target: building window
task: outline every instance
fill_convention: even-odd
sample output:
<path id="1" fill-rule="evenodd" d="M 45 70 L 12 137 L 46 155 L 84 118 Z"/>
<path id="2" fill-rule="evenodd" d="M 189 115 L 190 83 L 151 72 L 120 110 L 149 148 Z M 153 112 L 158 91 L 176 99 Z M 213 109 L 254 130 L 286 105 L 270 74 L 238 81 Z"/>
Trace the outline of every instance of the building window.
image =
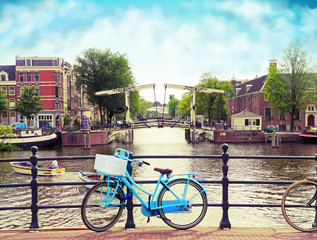
<path id="1" fill-rule="evenodd" d="M 279 125 L 279 130 L 284 131 L 286 131 L 286 125 Z"/>
<path id="2" fill-rule="evenodd" d="M 33 73 L 29 72 L 27 74 L 27 82 L 31 82 L 32 80 L 32 74 Z"/>
<path id="3" fill-rule="evenodd" d="M 39 72 L 35 72 L 34 75 L 34 80 L 35 82 L 39 82 Z"/>
<path id="4" fill-rule="evenodd" d="M 271 108 L 265 108 L 265 121 L 269 121 L 272 120 L 271 113 Z"/>
<path id="5" fill-rule="evenodd" d="M 32 66 L 32 64 L 31 59 L 26 59 L 26 66 Z"/>
<path id="6" fill-rule="evenodd" d="M 11 108 L 15 108 L 16 104 L 15 103 L 15 99 L 12 99 L 12 97 L 9 101 L 9 107 Z"/>
<path id="7" fill-rule="evenodd" d="M 1 74 L 1 81 L 6 81 L 6 75 L 5 74 Z"/>
<path id="8" fill-rule="evenodd" d="M 52 116 L 50 115 L 40 115 L 39 117 L 39 121 L 47 121 L 52 120 Z"/>
<path id="9" fill-rule="evenodd" d="M 59 101 L 56 101 L 55 104 L 55 109 L 58 110 L 59 110 Z"/>
<path id="10" fill-rule="evenodd" d="M 260 126 L 260 119 L 256 119 L 256 126 Z"/>
<path id="11" fill-rule="evenodd" d="M 308 105 L 307 110 L 308 111 L 315 111 L 315 106 L 313 105 Z"/>
<path id="12" fill-rule="evenodd" d="M 286 120 L 286 116 L 285 112 L 280 112 L 280 120 L 284 120 L 282 121 Z"/>
<path id="13" fill-rule="evenodd" d="M 38 87 L 34 90 L 36 91 L 36 96 L 40 96 L 39 88 Z"/>
<path id="14" fill-rule="evenodd" d="M 1 88 L 5 94 L 6 96 L 7 94 L 7 87 L 1 87 Z"/>
<path id="15" fill-rule="evenodd" d="M 9 89 L 9 95 L 15 95 L 15 87 L 14 86 L 10 86 Z"/>
<path id="16" fill-rule="evenodd" d="M 56 86 L 55 89 L 55 97 L 58 98 L 59 96 L 59 87 Z"/>
<path id="17" fill-rule="evenodd" d="M 24 91 L 24 87 L 20 87 L 20 97 Z"/>
<path id="18" fill-rule="evenodd" d="M 20 82 L 24 82 L 24 74 L 25 73 L 21 72 L 19 74 L 19 80 Z"/>
<path id="19" fill-rule="evenodd" d="M 8 123 L 8 118 L 7 113 L 6 115 L 2 115 L 2 124 L 7 125 Z"/>
<path id="20" fill-rule="evenodd" d="M 55 83 L 59 83 L 59 73 L 57 72 L 54 73 L 55 79 Z"/>

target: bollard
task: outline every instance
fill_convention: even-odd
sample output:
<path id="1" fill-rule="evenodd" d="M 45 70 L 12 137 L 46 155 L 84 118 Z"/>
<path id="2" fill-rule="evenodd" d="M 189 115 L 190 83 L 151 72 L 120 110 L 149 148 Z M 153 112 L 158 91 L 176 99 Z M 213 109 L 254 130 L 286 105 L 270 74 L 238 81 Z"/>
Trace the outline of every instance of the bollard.
<path id="1" fill-rule="evenodd" d="M 87 134 L 87 149 L 90 149 L 91 147 L 91 138 L 90 140 L 91 136 L 89 131 Z"/>
<path id="2" fill-rule="evenodd" d="M 135 229 L 135 225 L 133 215 L 133 194 L 131 190 L 129 188 L 127 191 L 127 196 L 130 195 L 127 200 L 127 220 L 125 225 L 125 229 Z M 128 173 L 132 176 L 132 168 L 131 161 L 128 161 L 127 168 Z M 132 159 L 133 156 L 131 152 L 129 155 L 129 159 Z"/>
<path id="3" fill-rule="evenodd" d="M 39 228 L 38 219 L 38 190 L 37 175 L 38 171 L 37 166 L 37 157 L 36 153 L 38 150 L 39 149 L 35 146 L 31 146 L 32 156 L 30 157 L 30 161 L 32 165 L 31 173 L 32 173 L 31 187 L 32 199 L 31 205 L 32 219 L 29 228 Z"/>
<path id="4" fill-rule="evenodd" d="M 229 220 L 228 213 L 229 206 L 228 197 L 228 191 L 229 181 L 227 175 L 228 171 L 228 167 L 227 163 L 229 159 L 229 154 L 227 154 L 227 151 L 229 147 L 227 144 L 223 144 L 222 146 L 223 152 L 222 157 L 223 163 L 222 172 L 223 170 L 222 187 L 223 192 L 222 197 L 222 205 L 223 213 L 222 218 L 220 224 L 220 228 L 222 229 L 227 228 L 231 229 L 231 224 Z"/>

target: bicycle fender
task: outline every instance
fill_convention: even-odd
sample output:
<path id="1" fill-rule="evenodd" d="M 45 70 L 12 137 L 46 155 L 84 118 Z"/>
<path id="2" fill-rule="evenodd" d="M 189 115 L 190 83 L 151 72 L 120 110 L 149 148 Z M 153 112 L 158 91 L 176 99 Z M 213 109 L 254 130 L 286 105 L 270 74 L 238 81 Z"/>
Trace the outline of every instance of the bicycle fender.
<path id="1" fill-rule="evenodd" d="M 191 179 L 185 178 L 175 178 L 165 183 L 167 185 L 171 182 L 178 180 L 183 180 L 181 179 L 188 181 L 188 180 L 196 183 L 201 187 L 203 191 L 201 192 L 205 192 L 205 193 L 207 197 L 207 192 L 204 187 L 203 187 L 201 183 L 200 184 L 197 180 L 190 178 Z"/>

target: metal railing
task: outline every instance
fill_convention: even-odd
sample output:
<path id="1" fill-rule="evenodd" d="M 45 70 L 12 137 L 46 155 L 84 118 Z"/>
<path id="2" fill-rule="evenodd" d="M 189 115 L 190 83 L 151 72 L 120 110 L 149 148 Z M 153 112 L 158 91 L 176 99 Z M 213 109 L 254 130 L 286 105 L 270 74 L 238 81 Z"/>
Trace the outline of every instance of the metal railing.
<path id="1" fill-rule="evenodd" d="M 222 204 L 209 203 L 208 207 L 222 207 L 222 218 L 219 225 L 220 228 L 231 228 L 228 212 L 229 207 L 280 207 L 280 204 L 229 204 L 228 193 L 230 184 L 290 184 L 294 181 L 229 181 L 228 176 L 228 163 L 229 159 L 280 159 L 317 160 L 317 154 L 314 156 L 239 156 L 229 156 L 228 151 L 229 146 L 223 143 L 222 148 L 223 152 L 222 155 L 191 155 L 187 156 L 175 155 L 143 155 L 139 156 L 131 154 L 131 159 L 150 159 L 148 158 L 157 159 L 172 159 L 170 158 L 179 159 L 191 158 L 200 159 L 222 159 L 223 164 L 222 167 L 222 171 L 223 175 L 221 180 L 217 181 L 211 181 L 207 180 L 199 182 L 209 184 L 222 184 Z M 0 211 L 21 210 L 31 210 L 32 214 L 31 224 L 30 224 L 29 228 L 40 228 L 38 217 L 39 209 L 58 208 L 80 208 L 82 205 L 38 205 L 38 186 L 69 185 L 91 185 L 93 182 L 43 182 L 39 183 L 37 180 L 37 165 L 38 161 L 53 160 L 83 160 L 94 159 L 96 156 L 77 156 L 51 157 L 39 158 L 36 154 L 38 150 L 37 147 L 31 147 L 32 155 L 29 159 L 25 158 L 11 159 L 0 159 L 0 162 L 27 161 L 30 161 L 32 165 L 31 171 L 32 175 L 32 179 L 30 183 L 14 184 L 0 184 L 0 188 L 25 187 L 31 187 L 31 202 L 30 206 L 0 207 Z M 125 227 L 128 228 L 134 228 L 135 226 L 133 218 L 133 207 L 140 207 L 140 204 L 133 204 L 132 197 L 129 197 L 127 205 L 128 215 Z M 157 182 L 155 181 L 136 181 L 136 183 L 145 184 L 152 184 Z"/>

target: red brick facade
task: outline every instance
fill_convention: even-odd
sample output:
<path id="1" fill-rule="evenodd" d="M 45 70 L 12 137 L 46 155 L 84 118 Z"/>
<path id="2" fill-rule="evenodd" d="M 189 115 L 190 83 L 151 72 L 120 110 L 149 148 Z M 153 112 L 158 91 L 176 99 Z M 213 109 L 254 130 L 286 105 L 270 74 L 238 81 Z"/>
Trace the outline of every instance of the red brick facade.
<path id="1" fill-rule="evenodd" d="M 62 58 L 52 57 L 16 57 L 16 64 L 11 66 L 0 66 L 0 75 L 3 79 L 0 83 L 0 87 L 5 90 L 6 90 L 10 106 L 13 108 L 24 86 L 35 86 L 39 96 L 41 96 L 44 110 L 43 110 L 31 120 L 31 126 L 40 127 L 54 127 L 58 128 L 63 122 L 65 109 L 71 117 L 79 111 L 74 110 L 74 92 L 75 94 L 74 88 L 73 77 L 71 65 Z M 27 122 L 20 114 L 11 109 L 9 115 L 1 117 L 1 122 L 5 124 L 12 124 L 16 122 Z"/>
<path id="2" fill-rule="evenodd" d="M 228 98 L 227 105 L 230 110 L 231 108 L 231 115 L 236 114 L 246 109 L 251 112 L 261 115 L 263 120 L 262 127 L 264 128 L 268 125 L 273 125 L 277 127 L 279 131 L 290 131 L 290 116 L 288 113 L 283 119 L 280 115 L 279 111 L 275 111 L 270 107 L 269 102 L 265 101 L 263 88 L 265 83 L 266 76 L 262 76 L 235 86 L 235 93 L 232 98 Z M 317 126 L 317 105 L 314 106 L 308 106 L 307 109 L 303 109 L 298 113 L 294 122 L 295 130 L 300 132 L 304 127 L 309 126 Z M 308 118 L 313 119 L 309 124 L 308 122 Z M 312 110 L 310 113 L 308 110 L 310 107 Z"/>

